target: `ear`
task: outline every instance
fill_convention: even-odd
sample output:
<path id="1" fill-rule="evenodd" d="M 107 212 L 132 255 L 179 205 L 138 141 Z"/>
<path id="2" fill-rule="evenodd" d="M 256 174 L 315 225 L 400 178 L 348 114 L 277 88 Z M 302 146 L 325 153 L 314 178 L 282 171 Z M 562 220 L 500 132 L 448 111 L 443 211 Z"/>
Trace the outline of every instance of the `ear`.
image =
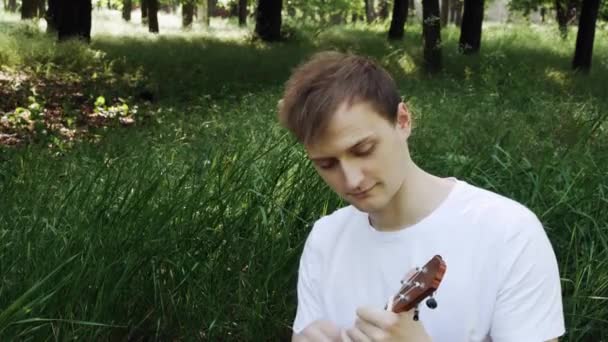
<path id="1" fill-rule="evenodd" d="M 408 108 L 404 102 L 399 102 L 397 110 L 396 125 L 396 129 L 401 133 L 406 140 L 408 139 L 411 133 L 412 127 L 412 118 L 411 113 Z"/>

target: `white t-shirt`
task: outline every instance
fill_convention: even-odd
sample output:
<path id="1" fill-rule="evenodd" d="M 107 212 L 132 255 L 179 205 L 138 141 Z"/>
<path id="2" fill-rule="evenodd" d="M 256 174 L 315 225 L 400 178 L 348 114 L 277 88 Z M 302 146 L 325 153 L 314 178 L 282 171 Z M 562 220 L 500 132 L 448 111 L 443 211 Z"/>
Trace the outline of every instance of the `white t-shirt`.
<path id="1" fill-rule="evenodd" d="M 315 320 L 326 319 L 333 321 L 341 328 L 350 328 L 355 323 L 357 306 L 384 308 L 387 300 L 399 290 L 401 280 L 409 270 L 423 265 L 436 254 L 441 255 L 448 266 L 442 282 L 434 296 L 438 304 L 437 309 L 431 310 L 422 302 L 420 306 L 420 320 L 434 342 L 484 341 L 503 342 L 540 342 L 561 336 L 565 331 L 558 266 L 554 252 L 541 223 L 531 211 L 517 202 L 453 178 L 456 184 L 448 196 L 434 212 L 415 225 L 393 232 L 380 232 L 369 224 L 368 215 L 352 206 L 344 207 L 318 220 L 307 238 L 300 262 L 297 290 L 298 304 L 293 330 L 298 333 Z"/>

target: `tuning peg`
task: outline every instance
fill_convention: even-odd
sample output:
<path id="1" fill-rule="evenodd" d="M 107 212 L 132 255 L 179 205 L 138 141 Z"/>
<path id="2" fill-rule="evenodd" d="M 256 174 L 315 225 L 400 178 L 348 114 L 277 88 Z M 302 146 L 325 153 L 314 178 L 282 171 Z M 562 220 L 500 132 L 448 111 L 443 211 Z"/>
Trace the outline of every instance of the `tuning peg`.
<path id="1" fill-rule="evenodd" d="M 428 308 L 433 309 L 437 308 L 437 301 L 432 297 L 431 297 L 427 299 L 426 304 Z"/>

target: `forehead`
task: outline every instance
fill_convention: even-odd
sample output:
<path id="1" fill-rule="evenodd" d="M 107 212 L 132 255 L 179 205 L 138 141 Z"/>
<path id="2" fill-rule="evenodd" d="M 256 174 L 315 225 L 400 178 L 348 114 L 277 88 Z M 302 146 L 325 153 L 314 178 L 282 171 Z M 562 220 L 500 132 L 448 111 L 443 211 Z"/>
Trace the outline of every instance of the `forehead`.
<path id="1" fill-rule="evenodd" d="M 344 102 L 333 115 L 328 125 L 321 135 L 312 143 L 304 145 L 310 157 L 330 155 L 338 154 L 350 148 L 365 138 L 376 138 L 382 136 L 383 131 L 390 127 L 388 121 L 375 111 L 370 104 L 360 102 L 349 106 Z"/>

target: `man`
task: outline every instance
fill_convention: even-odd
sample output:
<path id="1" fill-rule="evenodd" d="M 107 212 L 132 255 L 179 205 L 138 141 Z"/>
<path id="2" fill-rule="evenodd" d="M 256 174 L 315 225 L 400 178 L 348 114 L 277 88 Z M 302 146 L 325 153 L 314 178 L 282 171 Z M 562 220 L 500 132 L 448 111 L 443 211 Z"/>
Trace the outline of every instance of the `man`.
<path id="1" fill-rule="evenodd" d="M 517 202 L 454 178 L 443 178 L 427 173 L 416 165 L 410 157 L 408 142 L 412 129 L 412 115 L 401 100 L 395 83 L 388 73 L 370 59 L 354 55 L 327 52 L 318 54 L 296 69 L 287 83 L 283 98 L 279 104 L 279 121 L 301 142 L 318 173 L 331 189 L 351 204 L 317 220 L 306 241 L 300 262 L 298 281 L 298 305 L 294 325 L 293 341 L 463 341 L 524 342 L 554 341 L 565 332 L 558 267 L 552 247 L 540 222 L 532 212 Z M 397 314 L 383 308 L 400 287 L 404 274 L 416 266 L 421 266 L 438 253 L 448 266 L 435 297 L 438 306 L 433 310 L 423 305 L 419 305 L 419 321 L 414 321 L 412 311 Z"/>

